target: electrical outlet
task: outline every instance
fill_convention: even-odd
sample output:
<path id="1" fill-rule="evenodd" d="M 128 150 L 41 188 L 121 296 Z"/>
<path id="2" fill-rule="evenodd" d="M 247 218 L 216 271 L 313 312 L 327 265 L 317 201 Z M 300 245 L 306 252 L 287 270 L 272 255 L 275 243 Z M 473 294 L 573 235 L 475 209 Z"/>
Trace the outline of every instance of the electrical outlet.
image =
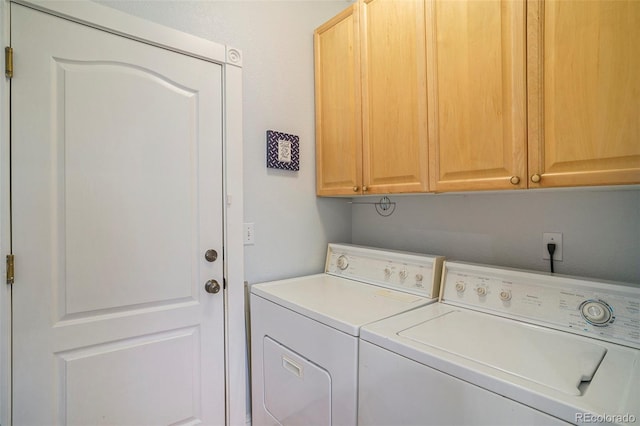
<path id="1" fill-rule="evenodd" d="M 563 252 L 562 233 L 558 233 L 544 232 L 542 240 L 543 259 L 547 260 L 551 258 L 550 257 L 547 247 L 547 244 L 552 243 L 556 244 L 556 248 L 553 257 L 554 261 L 562 261 L 563 257 Z"/>
<path id="2" fill-rule="evenodd" d="M 244 245 L 254 245 L 255 243 L 255 230 L 254 223 L 244 223 Z"/>

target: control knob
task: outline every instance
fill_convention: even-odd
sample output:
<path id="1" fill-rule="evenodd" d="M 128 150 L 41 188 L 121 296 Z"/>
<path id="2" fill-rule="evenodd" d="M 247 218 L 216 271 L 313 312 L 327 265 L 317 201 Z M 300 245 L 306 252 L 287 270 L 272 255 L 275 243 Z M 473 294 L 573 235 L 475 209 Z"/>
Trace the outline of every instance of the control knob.
<path id="1" fill-rule="evenodd" d="M 464 291 L 466 287 L 464 282 L 456 282 L 455 287 L 456 291 L 459 292 L 464 292 Z"/>
<path id="2" fill-rule="evenodd" d="M 608 324 L 613 322 L 615 318 L 613 314 L 613 310 L 611 306 L 602 300 L 591 299 L 583 302 L 579 307 L 581 315 L 586 322 L 595 326 L 602 327 L 606 327 Z"/>
<path id="3" fill-rule="evenodd" d="M 487 292 L 487 291 L 486 287 L 477 287 L 476 289 L 477 295 L 481 297 L 486 296 Z"/>
<path id="4" fill-rule="evenodd" d="M 500 299 L 503 301 L 507 301 L 511 300 L 512 295 L 510 290 L 501 290 L 499 294 Z"/>
<path id="5" fill-rule="evenodd" d="M 404 281 L 407 277 L 408 274 L 406 270 L 405 271 L 404 269 L 399 272 L 399 277 L 401 281 Z"/>
<path id="6" fill-rule="evenodd" d="M 340 270 L 346 270 L 349 265 L 347 257 L 344 255 L 340 255 L 337 260 L 337 265 Z"/>

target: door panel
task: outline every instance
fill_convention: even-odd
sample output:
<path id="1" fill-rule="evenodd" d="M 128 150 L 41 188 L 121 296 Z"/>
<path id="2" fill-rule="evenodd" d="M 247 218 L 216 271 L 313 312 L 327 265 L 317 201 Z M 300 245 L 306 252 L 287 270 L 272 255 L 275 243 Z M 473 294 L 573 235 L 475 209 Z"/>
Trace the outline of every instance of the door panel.
<path id="1" fill-rule="evenodd" d="M 194 92 L 185 90 L 151 72 L 126 65 L 91 62 L 64 64 L 56 62 L 56 92 L 63 107 L 53 110 L 56 128 L 64 129 L 64 137 L 56 140 L 57 157 L 62 160 L 53 172 L 59 177 L 56 185 L 59 234 L 66 237 L 58 241 L 58 269 L 66 271 L 64 282 L 59 282 L 66 306 L 65 315 L 100 310 L 169 302 L 197 296 L 192 285 L 196 277 L 198 258 L 192 253 L 197 236 L 197 224 L 193 215 L 197 208 L 196 199 L 189 189 L 197 182 L 196 142 L 189 132 L 196 125 L 197 97 Z M 128 137 L 127 132 L 136 125 L 141 110 L 151 123 L 171 122 L 171 126 L 145 126 L 143 136 Z M 137 93 L 136 97 L 115 109 L 99 112 L 113 104 L 113 87 L 126 94 Z M 150 100 L 165 108 L 146 108 Z M 114 291 L 113 282 L 124 283 L 117 288 L 127 291 Z M 133 236 L 140 242 L 124 245 Z M 165 173 L 161 171 L 173 169 L 181 173 Z M 148 253 L 148 247 L 164 248 Z M 150 282 L 156 283 L 152 292 L 148 291 Z"/>
<path id="2" fill-rule="evenodd" d="M 315 66 L 316 120 L 316 152 L 317 162 L 316 169 L 317 195 L 353 195 L 361 192 L 362 176 L 362 144 L 361 111 L 359 20 L 359 4 L 355 3 L 314 31 Z"/>
<path id="3" fill-rule="evenodd" d="M 640 182 L 640 62 L 640 2 L 622 0 L 590 2 L 528 2 L 529 61 L 528 65 L 529 109 L 529 175 L 539 175 L 530 187 L 546 187 L 588 185 L 631 184 Z"/>
<path id="4" fill-rule="evenodd" d="M 129 340 L 58 353 L 60 393 L 66 396 L 67 424 L 79 425 L 100 424 L 172 424 L 186 420 L 195 420 L 193 402 L 200 399 L 200 377 L 192 366 L 198 365 L 197 355 L 200 338 L 196 327 L 172 332 L 166 332 L 136 340 Z M 109 419 L 101 422 L 95 413 L 110 413 Z M 155 394 L 155 398 L 145 397 L 151 393 Z"/>
<path id="5" fill-rule="evenodd" d="M 13 251 L 17 260 L 13 299 L 13 419 L 15 424 L 166 424 L 200 422 L 219 425 L 225 421 L 224 376 L 223 296 L 204 292 L 207 279 L 224 280 L 221 260 L 209 264 L 203 257 L 207 248 L 222 251 L 222 79 L 221 66 L 164 50 L 12 4 L 12 43 L 15 53 L 16 74 L 12 82 L 12 163 Z"/>
<path id="6" fill-rule="evenodd" d="M 428 186 L 427 112 L 425 30 L 424 2 L 420 0 L 367 0 L 362 3 L 361 25 L 363 84 L 363 182 L 369 194 L 384 193 L 425 192 Z"/>
<path id="7" fill-rule="evenodd" d="M 429 32 L 427 39 L 429 91 L 430 189 L 438 191 L 512 189 L 527 187 L 526 177 L 525 5 L 523 0 L 513 1 L 498 0 L 475 2 L 463 2 L 427 0 L 427 25 Z"/>

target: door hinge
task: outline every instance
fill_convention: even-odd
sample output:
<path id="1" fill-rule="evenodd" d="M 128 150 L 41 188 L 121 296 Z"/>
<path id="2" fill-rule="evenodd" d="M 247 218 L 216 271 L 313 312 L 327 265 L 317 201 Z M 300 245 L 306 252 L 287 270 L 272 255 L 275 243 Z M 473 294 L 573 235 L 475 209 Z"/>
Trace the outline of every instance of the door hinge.
<path id="1" fill-rule="evenodd" d="M 13 49 L 9 46 L 5 47 L 5 74 L 8 79 L 11 79 L 13 76 Z"/>
<path id="2" fill-rule="evenodd" d="M 12 285 L 14 284 L 15 275 L 14 266 L 14 254 L 10 254 L 6 256 L 6 274 L 7 284 Z"/>

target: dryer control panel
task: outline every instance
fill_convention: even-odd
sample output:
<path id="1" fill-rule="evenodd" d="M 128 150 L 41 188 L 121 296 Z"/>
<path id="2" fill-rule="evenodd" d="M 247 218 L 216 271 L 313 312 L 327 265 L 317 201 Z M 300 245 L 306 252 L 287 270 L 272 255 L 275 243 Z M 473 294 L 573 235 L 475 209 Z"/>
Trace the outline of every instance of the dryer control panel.
<path id="1" fill-rule="evenodd" d="M 332 275 L 406 292 L 429 298 L 438 298 L 442 266 L 445 257 L 422 254 L 380 249 L 343 244 L 329 244 L 326 261 L 325 272 Z"/>
<path id="2" fill-rule="evenodd" d="M 445 262 L 442 281 L 442 302 L 447 303 L 532 323 L 567 331 L 633 347 L 640 348 L 640 289 L 629 284 L 597 281 L 587 279 L 457 262 Z"/>

